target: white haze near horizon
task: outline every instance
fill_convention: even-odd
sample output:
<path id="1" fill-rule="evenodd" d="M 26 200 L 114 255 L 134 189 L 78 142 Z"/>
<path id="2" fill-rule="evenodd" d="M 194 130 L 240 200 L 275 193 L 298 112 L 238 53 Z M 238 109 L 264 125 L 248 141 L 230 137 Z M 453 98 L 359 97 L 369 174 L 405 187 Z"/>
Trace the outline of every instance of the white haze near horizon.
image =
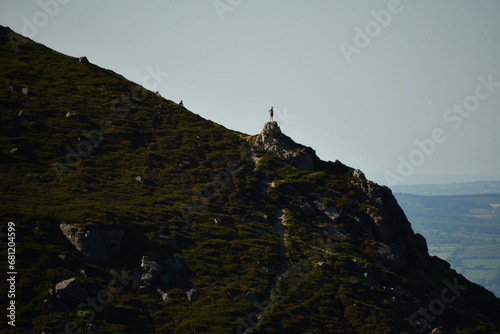
<path id="1" fill-rule="evenodd" d="M 250 134 L 257 134 L 268 119 L 267 110 L 273 105 L 276 111 L 275 118 L 284 132 L 296 141 L 314 148 L 323 160 L 337 160 L 364 171 L 369 178 L 384 184 L 432 183 L 500 179 L 500 19 L 500 1 L 492 0 L 477 1 L 449 0 L 434 2 L 421 0 L 357 1 L 335 0 L 300 1 L 224 0 L 205 1 L 59 0 L 22 1 L 0 0 L 0 24 L 58 51 L 73 56 L 87 56 L 92 63 L 112 70 L 176 102 L 182 100 L 188 109 L 228 128 Z"/>

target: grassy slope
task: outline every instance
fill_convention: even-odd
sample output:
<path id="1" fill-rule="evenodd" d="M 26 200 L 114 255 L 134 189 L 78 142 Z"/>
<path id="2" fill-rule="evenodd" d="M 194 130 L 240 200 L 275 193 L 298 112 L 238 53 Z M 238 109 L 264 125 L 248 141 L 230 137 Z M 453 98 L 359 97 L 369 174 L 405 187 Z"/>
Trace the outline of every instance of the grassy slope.
<path id="1" fill-rule="evenodd" d="M 70 311 L 45 309 L 43 302 L 56 283 L 70 277 L 77 277 L 93 297 L 112 280 L 111 270 L 124 268 L 129 273 L 139 266 L 143 254 L 155 251 L 159 262 L 175 256 L 187 266 L 187 271 L 166 270 L 172 279 L 160 287 L 173 297 L 165 304 L 158 293 L 147 294 L 141 291 L 136 280 L 113 298 L 93 320 L 101 333 L 224 333 L 253 322 L 251 314 L 260 308 L 245 298 L 246 291 L 255 291 L 261 304 L 268 304 L 260 319 L 262 333 L 377 333 L 406 327 L 408 315 L 429 301 L 418 293 L 395 304 L 387 292 L 389 286 L 436 290 L 444 277 L 453 278 L 453 273 L 439 268 L 421 283 L 411 283 L 420 274 L 409 268 L 403 276 L 379 267 L 374 274 L 378 284 L 366 282 L 362 275 L 374 261 L 374 239 L 346 220 L 340 220 L 337 227 L 346 230 L 345 236 L 333 236 L 325 230 L 331 222 L 324 216 L 307 217 L 299 206 L 317 200 L 315 193 L 321 193 L 320 201 L 346 212 L 364 212 L 367 208 L 361 188 L 342 166 L 326 164 L 321 172 L 306 172 L 282 165 L 261 151 L 257 170 L 248 154 L 249 148 L 243 136 L 193 114 L 177 104 L 145 91 L 115 73 L 58 53 L 2 29 L 0 36 L 0 114 L 1 222 L 15 221 L 17 231 L 17 332 L 62 331 L 66 321 L 74 321 L 83 326 L 85 317 Z M 63 236 L 59 228 L 61 222 L 73 223 L 83 229 L 91 224 L 125 230 L 125 238 L 120 256 L 104 267 L 88 263 Z M 102 137 L 102 142 L 76 157 L 71 156 L 67 164 L 68 146 L 76 150 L 85 132 L 99 129 L 103 120 L 112 126 Z M 283 209 L 286 235 L 286 263 L 280 251 L 280 235 L 276 233 L 274 215 Z M 183 289 L 194 287 L 201 295 L 196 302 L 188 302 Z M 63 265 L 57 254 L 69 254 L 75 258 L 74 265 Z M 176 246 L 159 239 L 160 233 L 177 236 Z M 471 316 L 456 322 L 470 328 L 479 326 Z M 81 114 L 81 122 L 71 121 L 64 116 L 68 111 Z M 274 181 L 274 187 L 267 189 L 262 180 Z M 27 116 L 24 123 L 18 117 L 20 109 Z M 146 181 L 142 185 L 133 178 L 139 175 Z M 276 280 L 283 268 L 287 269 L 282 280 Z M 29 87 L 29 95 L 22 94 L 21 87 Z M 12 148 L 19 148 L 17 156 L 10 153 Z"/>

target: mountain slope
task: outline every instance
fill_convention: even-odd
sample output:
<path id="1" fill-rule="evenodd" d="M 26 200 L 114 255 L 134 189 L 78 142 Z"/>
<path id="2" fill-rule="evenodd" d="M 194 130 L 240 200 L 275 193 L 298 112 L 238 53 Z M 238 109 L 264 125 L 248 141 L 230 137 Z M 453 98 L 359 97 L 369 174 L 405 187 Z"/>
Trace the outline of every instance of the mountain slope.
<path id="1" fill-rule="evenodd" d="M 280 131 L 277 123 L 267 123 L 260 135 L 250 136 L 231 131 L 198 116 L 179 105 L 150 92 L 112 72 L 73 57 L 65 56 L 16 34 L 7 28 L 0 28 L 0 71 L 3 84 L 0 94 L 0 132 L 2 247 L 2 258 L 7 259 L 7 222 L 15 223 L 16 314 L 15 327 L 4 324 L 12 333 L 34 332 L 167 333 L 375 333 L 426 332 L 436 328 L 453 333 L 500 333 L 500 302 L 489 291 L 466 280 L 443 261 L 429 256 L 424 238 L 415 233 L 389 189 L 366 180 L 361 172 L 339 163 L 321 161 L 312 149 L 296 143 Z M 10 290 L 5 280 L 1 291 Z"/>

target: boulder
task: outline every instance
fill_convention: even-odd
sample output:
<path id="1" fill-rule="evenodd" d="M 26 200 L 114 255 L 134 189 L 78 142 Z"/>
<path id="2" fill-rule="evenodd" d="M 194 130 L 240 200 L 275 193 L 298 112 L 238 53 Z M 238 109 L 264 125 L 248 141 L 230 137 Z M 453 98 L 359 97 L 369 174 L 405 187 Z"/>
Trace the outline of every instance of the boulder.
<path id="1" fill-rule="evenodd" d="M 156 280 L 161 272 L 162 268 L 159 264 L 148 256 L 143 256 L 141 263 L 141 269 L 145 272 L 150 273 L 153 277 Z"/>
<path id="2" fill-rule="evenodd" d="M 27 97 L 30 93 L 29 92 L 29 89 L 26 87 L 23 87 L 21 90 L 22 94 L 26 95 Z"/>
<path id="3" fill-rule="evenodd" d="M 86 64 L 90 64 L 90 63 L 87 57 L 85 56 L 81 56 L 83 57 L 78 57 L 78 59 L 79 63 Z"/>
<path id="4" fill-rule="evenodd" d="M 27 120 L 26 116 L 23 110 L 19 110 L 21 111 L 18 113 L 19 118 L 21 122 L 26 122 Z"/>
<path id="5" fill-rule="evenodd" d="M 66 118 L 73 121 L 79 122 L 80 120 L 80 114 L 76 113 L 68 112 L 66 114 Z"/>
<path id="6" fill-rule="evenodd" d="M 188 301 L 192 302 L 196 301 L 199 297 L 199 294 L 195 289 L 191 288 L 190 289 L 186 289 L 186 293 Z"/>
<path id="7" fill-rule="evenodd" d="M 88 296 L 87 292 L 79 283 L 76 278 L 72 278 L 65 280 L 58 283 L 55 288 L 55 293 L 56 297 L 60 299 L 67 304 L 73 307 L 83 302 Z"/>
<path id="8" fill-rule="evenodd" d="M 163 268 L 155 261 L 151 257 L 147 256 L 143 256 L 141 261 L 141 265 L 142 273 L 140 280 L 140 288 L 148 292 L 151 292 Z"/>
<path id="9" fill-rule="evenodd" d="M 79 230 L 76 226 L 69 224 L 60 224 L 60 228 L 65 236 L 73 245 L 81 253 L 85 256 L 88 261 L 98 264 L 106 264 L 109 262 L 110 258 L 118 254 L 120 249 L 124 233 L 122 230 L 102 230 L 94 226 L 92 226 L 83 230 Z"/>
<path id="10" fill-rule="evenodd" d="M 162 298 L 163 302 L 167 302 L 171 300 L 173 298 L 166 292 L 162 294 Z"/>

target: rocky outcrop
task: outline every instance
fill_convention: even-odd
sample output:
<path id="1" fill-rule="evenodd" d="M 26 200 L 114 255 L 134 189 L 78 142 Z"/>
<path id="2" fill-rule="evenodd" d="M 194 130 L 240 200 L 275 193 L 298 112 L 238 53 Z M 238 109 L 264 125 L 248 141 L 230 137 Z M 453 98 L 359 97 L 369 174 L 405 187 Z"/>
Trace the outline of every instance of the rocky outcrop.
<path id="1" fill-rule="evenodd" d="M 90 63 L 87 57 L 85 56 L 81 56 L 83 57 L 78 57 L 78 59 L 79 63 L 86 64 L 90 64 Z"/>
<path id="2" fill-rule="evenodd" d="M 65 236 L 73 245 L 81 253 L 85 256 L 88 261 L 98 264 L 107 264 L 111 258 L 119 253 L 124 233 L 122 230 L 107 230 L 92 226 L 83 230 L 79 230 L 76 226 L 69 224 L 60 224 L 60 228 Z"/>
<path id="3" fill-rule="evenodd" d="M 141 268 L 143 272 L 140 279 L 140 288 L 145 290 L 147 292 L 151 292 L 163 268 L 154 260 L 148 256 L 143 256 L 141 262 Z"/>
<path id="4" fill-rule="evenodd" d="M 138 183 L 143 184 L 144 184 L 144 178 L 143 180 L 142 176 L 136 176 L 135 179 Z"/>
<path id="5" fill-rule="evenodd" d="M 88 296 L 87 292 L 79 283 L 76 278 L 72 278 L 59 282 L 55 287 L 55 296 L 71 307 L 74 307 L 84 301 Z"/>
<path id="6" fill-rule="evenodd" d="M 281 130 L 276 122 L 270 122 L 266 123 L 262 132 L 249 142 L 255 149 L 274 153 L 284 162 L 296 168 L 311 171 L 315 170 L 320 160 L 313 149 L 296 143 L 292 139 L 281 132 Z"/>
<path id="7" fill-rule="evenodd" d="M 429 259 L 428 250 L 425 238 L 421 235 L 414 232 L 409 221 L 389 188 L 384 186 L 381 186 L 370 181 L 365 181 L 360 184 L 367 197 L 367 203 L 375 208 L 372 212 L 368 213 L 371 223 L 368 228 L 370 233 L 380 242 L 388 246 L 390 249 L 379 249 L 380 253 L 387 258 L 387 253 L 391 252 L 390 261 L 396 269 L 401 265 L 406 263 L 415 264 L 424 267 L 429 263 Z"/>
<path id="8" fill-rule="evenodd" d="M 196 301 L 199 297 L 199 293 L 193 288 L 188 288 L 190 289 L 186 289 L 186 294 L 188 301 L 192 302 Z"/>

